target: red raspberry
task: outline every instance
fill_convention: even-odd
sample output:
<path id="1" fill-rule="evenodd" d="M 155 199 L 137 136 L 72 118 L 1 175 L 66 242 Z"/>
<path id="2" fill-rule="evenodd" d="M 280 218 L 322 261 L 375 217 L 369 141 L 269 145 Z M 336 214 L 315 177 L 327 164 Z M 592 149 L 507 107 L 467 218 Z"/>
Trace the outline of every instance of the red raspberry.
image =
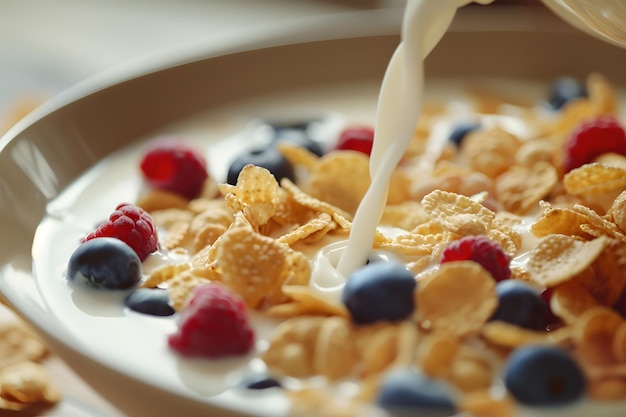
<path id="1" fill-rule="evenodd" d="M 150 215 L 141 208 L 129 203 L 122 203 L 111 213 L 107 221 L 103 223 L 95 230 L 82 239 L 83 242 L 99 237 L 109 237 L 116 238 L 123 241 L 133 249 L 142 261 L 146 259 L 148 255 L 156 251 L 158 244 L 157 232 L 152 219 Z"/>
<path id="2" fill-rule="evenodd" d="M 181 313 L 178 331 L 169 336 L 168 342 L 170 347 L 183 356 L 216 358 L 246 354 L 252 349 L 254 341 L 254 334 L 248 322 L 245 304 L 241 298 L 226 287 L 220 284 L 205 284 L 198 287 L 194 292 L 192 298 L 187 306 Z"/>
<path id="3" fill-rule="evenodd" d="M 509 265 L 511 260 L 498 243 L 491 240 L 485 236 L 478 235 L 476 236 L 466 236 L 449 244 L 443 251 L 440 261 L 441 264 L 454 261 L 470 260 L 478 263 L 491 274 L 496 281 L 502 281 L 510 278 L 511 273 Z"/>
<path id="4" fill-rule="evenodd" d="M 565 145 L 565 153 L 564 168 L 566 172 L 591 162 L 597 157 L 605 153 L 611 152 L 626 156 L 626 133 L 620 123 L 612 116 L 605 115 L 582 123 L 575 129 Z"/>
<path id="5" fill-rule="evenodd" d="M 344 129 L 341 133 L 335 147 L 336 150 L 352 150 L 361 152 L 370 156 L 374 138 L 374 129 L 370 127 L 364 126 L 362 127 L 352 127 Z"/>
<path id="6" fill-rule="evenodd" d="M 208 176 L 206 160 L 199 152 L 186 144 L 174 140 L 164 139 L 156 142 L 148 149 L 141 160 L 140 167 L 145 180 L 150 186 L 178 194 L 188 199 L 196 198 L 201 192 L 205 181 Z"/>

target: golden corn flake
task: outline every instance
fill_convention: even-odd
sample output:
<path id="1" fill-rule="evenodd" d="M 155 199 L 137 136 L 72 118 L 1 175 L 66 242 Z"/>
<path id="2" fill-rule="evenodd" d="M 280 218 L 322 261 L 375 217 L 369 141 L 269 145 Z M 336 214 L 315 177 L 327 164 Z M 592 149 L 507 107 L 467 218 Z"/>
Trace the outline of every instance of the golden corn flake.
<path id="1" fill-rule="evenodd" d="M 587 220 L 595 229 L 600 231 L 604 234 L 626 242 L 626 235 L 612 222 L 599 215 L 593 210 L 588 207 L 584 206 L 580 204 L 577 204 L 572 208 L 576 211 L 586 216 Z"/>
<path id="2" fill-rule="evenodd" d="M 608 213 L 607 213 L 610 219 L 622 232 L 626 233 L 626 191 L 623 191 L 614 201 Z"/>
<path id="3" fill-rule="evenodd" d="M 174 209 L 184 210 L 187 209 L 188 200 L 180 195 L 169 191 L 155 189 L 150 191 L 143 195 L 137 200 L 136 205 L 150 213 L 161 210 Z"/>
<path id="4" fill-rule="evenodd" d="M 614 114 L 618 109 L 618 102 L 613 90 L 613 88 L 605 76 L 599 73 L 592 73 L 587 77 L 586 87 L 590 101 L 597 114 Z"/>
<path id="5" fill-rule="evenodd" d="M 396 252 L 408 256 L 422 256 L 432 254 L 435 247 L 440 244 L 444 244 L 452 241 L 456 236 L 449 233 L 430 234 L 426 235 L 414 233 L 403 234 L 387 240 L 382 240 L 375 242 L 374 247 L 377 249 L 388 250 L 392 252 Z"/>
<path id="6" fill-rule="evenodd" d="M 316 239 L 320 239 L 329 231 L 333 229 L 336 224 L 330 215 L 322 212 L 308 221 L 304 224 L 278 238 L 277 241 L 287 245 L 292 245 L 297 242 L 305 240 L 315 234 L 319 233 L 316 237 Z"/>
<path id="7" fill-rule="evenodd" d="M 459 261 L 442 264 L 438 270 L 420 281 L 416 295 L 418 311 L 422 326 L 428 330 L 437 331 L 459 336 L 464 336 L 478 331 L 492 315 L 498 304 L 497 296 L 495 292 L 495 282 L 489 273 L 477 263 L 470 261 Z"/>
<path id="8" fill-rule="evenodd" d="M 612 351 L 614 356 L 619 363 L 626 363 L 626 321 L 622 321 L 617 328 L 613 336 Z"/>
<path id="9" fill-rule="evenodd" d="M 17 363 L 27 361 L 39 361 L 49 354 L 49 350 L 37 335 L 24 324 L 17 322 L 3 324 L 0 328 L 0 368 L 2 368 Z"/>
<path id="10" fill-rule="evenodd" d="M 238 177 L 236 186 L 225 184 L 219 184 L 219 190 L 225 196 L 232 193 L 242 208 L 244 214 L 251 224 L 257 226 L 265 224 L 274 214 L 280 202 L 281 196 L 281 189 L 273 174 L 267 169 L 252 165 L 247 165 L 241 171 Z"/>
<path id="11" fill-rule="evenodd" d="M 588 278 L 593 278 L 585 282 L 581 282 L 580 276 L 576 279 L 583 284 L 598 301 L 604 305 L 611 306 L 615 304 L 626 286 L 626 281 L 624 278 L 624 271 L 626 267 L 626 243 L 614 240 L 613 239 L 592 265 L 593 274 L 588 274 Z"/>
<path id="12" fill-rule="evenodd" d="M 543 238 L 532 253 L 528 261 L 527 268 L 531 275 L 532 280 L 539 285 L 545 287 L 553 287 L 570 279 L 580 273 L 592 264 L 609 243 L 609 238 L 600 238 L 589 241 L 584 241 L 574 237 L 554 234 Z"/>
<path id="13" fill-rule="evenodd" d="M 348 319 L 336 316 L 325 319 L 321 326 L 314 349 L 313 365 L 317 374 L 325 376 L 330 381 L 334 381 L 349 376 L 354 369 L 357 363 L 356 349 L 353 342 L 353 334 L 352 327 Z"/>
<path id="14" fill-rule="evenodd" d="M 513 417 L 517 415 L 517 410 L 514 400 L 506 396 L 498 397 L 488 390 L 483 390 L 470 393 L 463 396 L 460 402 L 459 409 L 465 413 L 477 417 Z"/>
<path id="15" fill-rule="evenodd" d="M 366 379 L 372 376 L 377 375 L 395 365 L 406 365 L 413 363 L 418 339 L 417 327 L 415 323 L 408 321 L 398 323 L 380 322 L 371 325 L 358 328 L 355 342 L 360 360 L 359 369 L 359 376 Z"/>
<path id="16" fill-rule="evenodd" d="M 24 410 L 34 405 L 42 405 L 47 406 L 58 403 L 61 399 L 61 393 L 52 383 L 46 371 L 42 365 L 32 362 L 20 362 L 4 368 L 0 373 L 0 414 L 2 414 L 2 410 L 8 410 L 17 411 Z"/>
<path id="17" fill-rule="evenodd" d="M 290 194 L 290 195 L 298 204 L 316 212 L 328 213 L 338 225 L 343 228 L 349 228 L 352 216 L 345 211 L 333 205 L 313 197 L 305 193 L 301 190 L 292 182 L 288 178 L 283 178 L 281 181 L 281 187 Z"/>
<path id="18" fill-rule="evenodd" d="M 613 345 L 613 338 L 617 330 L 624 321 L 622 317 L 610 308 L 602 307 L 594 307 L 584 312 L 576 321 L 573 326 L 573 335 L 577 351 L 582 358 L 584 362 L 596 365 L 608 365 L 616 363 L 617 359 L 614 354 Z"/>
<path id="19" fill-rule="evenodd" d="M 308 180 L 308 190 L 311 196 L 331 204 L 353 215 L 362 199 L 370 184 L 369 163 L 369 157 L 362 152 L 352 151 L 334 151 L 323 156 Z"/>
<path id="20" fill-rule="evenodd" d="M 461 148 L 461 154 L 473 170 L 480 172 L 491 178 L 495 178 L 499 175 L 507 171 L 515 162 L 515 155 L 517 150 L 521 145 L 520 140 L 510 133 L 500 128 L 496 127 L 495 128 L 481 129 L 471 132 L 464 138 Z"/>
<path id="21" fill-rule="evenodd" d="M 565 174 L 563 178 L 563 183 L 567 192 L 573 195 L 583 195 L 592 197 L 596 195 L 612 192 L 620 192 L 626 189 L 626 169 L 618 167 L 597 163 L 590 163 L 574 169 Z"/>
<path id="22" fill-rule="evenodd" d="M 547 333 L 542 331 L 535 331 L 527 329 L 508 323 L 501 321 L 493 321 L 485 324 L 481 331 L 481 335 L 485 340 L 494 345 L 505 348 L 512 349 L 529 344 L 538 344 L 547 342 Z"/>
<path id="23" fill-rule="evenodd" d="M 209 283 L 211 281 L 203 277 L 195 275 L 192 270 L 187 270 L 177 275 L 168 281 L 168 293 L 172 307 L 179 312 L 183 310 L 187 305 L 195 289 L 201 285 Z"/>
<path id="24" fill-rule="evenodd" d="M 626 378 L 620 377 L 606 377 L 604 378 L 596 378 L 589 381 L 589 385 L 587 390 L 587 394 L 591 400 L 614 402 L 626 400 Z"/>
<path id="25" fill-rule="evenodd" d="M 544 237 L 553 234 L 559 234 L 573 236 L 579 236 L 586 239 L 592 236 L 582 231 L 580 226 L 587 223 L 588 221 L 586 216 L 569 208 L 563 208 L 555 207 L 546 202 L 539 202 L 543 210 L 543 214 L 531 225 L 530 230 L 536 237 Z"/>
<path id="26" fill-rule="evenodd" d="M 586 311 L 600 305 L 598 301 L 590 294 L 588 290 L 579 283 L 574 280 L 570 280 L 555 287 L 550 298 L 550 307 L 554 314 L 563 320 L 567 324 L 572 324 Z"/>
<path id="27" fill-rule="evenodd" d="M 330 315 L 347 316 L 348 314 L 347 310 L 340 304 L 336 304 L 328 301 L 322 296 L 318 294 L 308 285 L 284 285 L 282 288 L 283 293 L 300 305 L 302 309 L 300 314 L 319 315 Z M 271 309 L 267 313 L 272 314 Z"/>
<path id="28" fill-rule="evenodd" d="M 307 148 L 291 144 L 283 140 L 282 142 L 278 143 L 277 147 L 281 154 L 294 166 L 303 166 L 308 172 L 312 172 L 318 166 L 319 158 L 318 156 L 309 150 Z"/>
<path id="29" fill-rule="evenodd" d="M 314 352 L 318 335 L 325 318 L 320 317 L 298 316 L 280 323 L 270 337 L 268 349 L 262 354 L 262 359 L 272 371 L 298 378 L 314 376 L 315 370 L 313 363 Z"/>
<path id="30" fill-rule="evenodd" d="M 501 202 L 505 209 L 513 213 L 523 215 L 536 208 L 538 202 L 547 196 L 556 184 L 558 180 L 558 175 L 556 170 L 551 163 L 540 161 L 529 167 L 521 166 L 514 166 L 497 178 L 495 182 L 495 190 L 497 199 Z"/>
<path id="31" fill-rule="evenodd" d="M 166 264 L 159 267 L 151 271 L 145 280 L 141 284 L 142 287 L 149 288 L 155 288 L 160 285 L 172 279 L 176 276 L 190 269 L 192 266 L 186 263 L 182 263 L 180 264 Z"/>
<path id="32" fill-rule="evenodd" d="M 424 341 L 420 344 L 418 351 L 418 360 L 421 370 L 428 375 L 432 377 L 439 378 L 445 376 L 448 372 L 451 366 L 459 348 L 459 340 L 455 337 L 444 334 L 435 334 L 427 336 Z"/>
<path id="33" fill-rule="evenodd" d="M 395 227 L 406 230 L 411 230 L 430 221 L 430 217 L 419 202 L 413 201 L 409 201 L 399 204 L 391 205 L 387 205 L 384 210 L 380 223 L 382 225 L 386 225 Z"/>
<path id="34" fill-rule="evenodd" d="M 494 376 L 494 367 L 492 361 L 487 356 L 485 352 L 481 352 L 474 348 L 462 345 L 453 359 L 450 365 L 448 374 L 445 378 L 457 388 L 467 394 L 478 391 L 487 389 L 492 385 Z"/>
<path id="35" fill-rule="evenodd" d="M 252 308 L 258 307 L 262 301 L 274 287 L 281 284 L 281 280 L 284 276 L 284 269 L 286 265 L 287 247 L 271 238 L 261 235 L 254 231 L 251 225 L 242 214 L 237 214 L 235 220 L 227 232 L 220 236 L 213 246 L 215 253 L 215 268 L 221 275 L 222 282 L 241 295 L 248 306 Z"/>
<path id="36" fill-rule="evenodd" d="M 465 196 L 444 191 L 436 190 L 425 196 L 422 200 L 422 205 L 432 218 L 438 221 L 447 229 L 461 236 L 485 234 L 495 218 L 495 213 L 478 203 Z"/>

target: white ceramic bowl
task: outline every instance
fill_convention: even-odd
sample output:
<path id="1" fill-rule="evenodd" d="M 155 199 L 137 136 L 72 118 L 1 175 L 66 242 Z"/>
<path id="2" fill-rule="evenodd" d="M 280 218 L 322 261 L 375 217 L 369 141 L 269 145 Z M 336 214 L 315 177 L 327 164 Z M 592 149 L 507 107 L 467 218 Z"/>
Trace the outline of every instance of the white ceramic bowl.
<path id="1" fill-rule="evenodd" d="M 217 415 L 257 414 L 254 401 L 244 399 L 221 401 L 172 388 L 167 381 L 156 381 L 142 376 L 131 367 L 116 366 L 116 360 L 103 352 L 86 351 L 68 328 L 71 323 L 60 321 L 43 300 L 33 273 L 33 237 L 46 211 L 47 204 L 87 170 L 112 152 L 193 115 L 262 98 L 273 93 L 315 86 L 325 87 L 360 80 L 376 86 L 398 41 L 399 15 L 393 11 L 382 13 L 370 12 L 320 19 L 271 28 L 262 33 L 243 33 L 239 39 L 220 40 L 212 45 L 196 44 L 136 65 L 99 76 L 64 93 L 47 103 L 13 128 L 0 142 L 0 290 L 16 310 L 39 330 L 51 347 L 83 378 L 128 416 Z M 442 42 L 427 60 L 427 80 L 437 78 L 459 80 L 490 77 L 548 82 L 558 75 L 566 74 L 583 78 L 591 71 L 601 71 L 618 86 L 626 81 L 622 69 L 626 67 L 626 55 L 623 51 L 571 30 L 543 11 L 496 7 L 463 10 Z"/>

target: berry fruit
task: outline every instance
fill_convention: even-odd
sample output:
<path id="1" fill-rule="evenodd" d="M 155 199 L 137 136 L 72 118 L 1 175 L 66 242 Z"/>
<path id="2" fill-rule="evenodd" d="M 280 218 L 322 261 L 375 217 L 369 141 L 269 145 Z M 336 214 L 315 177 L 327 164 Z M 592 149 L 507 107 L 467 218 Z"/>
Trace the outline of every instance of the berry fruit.
<path id="1" fill-rule="evenodd" d="M 374 138 L 374 128 L 367 126 L 362 126 L 360 127 L 350 127 L 343 130 L 340 134 L 337 142 L 335 146 L 335 150 L 352 150 L 360 152 L 370 156 Z"/>
<path id="2" fill-rule="evenodd" d="M 586 380 L 580 368 L 574 359 L 563 349 L 552 346 L 537 346 L 529 345 L 516 349 L 508 358 L 504 371 L 504 383 L 510 394 L 523 404 L 531 406 L 556 406 L 570 404 L 582 398 L 586 389 Z"/>
<path id="3" fill-rule="evenodd" d="M 453 144 L 457 146 L 461 146 L 463 140 L 469 133 L 481 128 L 481 125 L 478 123 L 466 122 L 458 125 L 454 127 L 454 128 L 448 137 L 448 141 Z"/>
<path id="4" fill-rule="evenodd" d="M 450 394 L 442 383 L 430 378 L 423 374 L 409 369 L 399 369 L 391 372 L 382 380 L 377 399 L 377 404 L 382 408 L 401 415 L 423 415 L 431 417 L 447 417 L 456 414 L 456 408 L 451 399 Z"/>
<path id="5" fill-rule="evenodd" d="M 562 108 L 567 102 L 577 98 L 587 97 L 587 92 L 585 86 L 577 80 L 571 77 L 561 77 L 556 79 L 550 88 L 548 101 L 553 109 L 558 110 Z"/>
<path id="6" fill-rule="evenodd" d="M 270 147 L 258 149 L 248 151 L 238 156 L 230 165 L 227 176 L 227 184 L 236 185 L 239 174 L 245 166 L 251 164 L 267 169 L 275 176 L 278 181 L 285 177 L 295 182 L 295 172 L 292 165 L 278 150 L 275 146 L 270 145 Z"/>
<path id="7" fill-rule="evenodd" d="M 601 116 L 582 123 L 574 130 L 565 145 L 564 171 L 568 172 L 585 164 L 590 163 L 599 156 L 606 153 L 615 153 L 626 156 L 626 133 L 620 122 L 611 116 Z"/>
<path id="8" fill-rule="evenodd" d="M 215 358 L 247 354 L 252 348 L 254 341 L 254 334 L 249 324 L 245 305 L 242 299 L 225 286 L 218 284 L 204 284 L 196 288 L 188 305 L 180 314 L 180 320 L 177 332 L 171 335 L 168 340 L 169 346 L 183 356 Z"/>
<path id="9" fill-rule="evenodd" d="M 264 375 L 249 375 L 242 380 L 242 385 L 246 388 L 252 390 L 262 390 L 270 388 L 281 388 L 282 386 L 280 382 L 276 379 L 270 376 Z"/>
<path id="10" fill-rule="evenodd" d="M 413 292 L 416 286 L 416 281 L 412 273 L 405 268 L 403 264 L 395 262 L 375 262 L 366 265 L 352 273 L 348 279 L 342 293 L 342 301 L 349 311 L 354 322 L 358 324 L 369 324 L 379 321 L 401 321 L 411 315 L 414 310 L 414 301 Z"/>
<path id="11" fill-rule="evenodd" d="M 545 330 L 548 307 L 538 291 L 529 284 L 518 280 L 506 280 L 497 283 L 496 288 L 499 304 L 491 319 L 503 321 L 533 330 Z"/>
<path id="12" fill-rule="evenodd" d="M 449 244 L 442 253 L 440 261 L 441 264 L 448 262 L 470 260 L 478 263 L 491 274 L 496 281 L 500 281 L 509 279 L 511 274 L 510 267 L 510 259 L 499 244 L 482 235 L 465 236 Z"/>
<path id="13" fill-rule="evenodd" d="M 99 237 L 109 237 L 116 238 L 123 241 L 133 249 L 137 254 L 142 262 L 152 253 L 156 251 L 158 246 L 157 232 L 152 219 L 150 215 L 141 208 L 129 203 L 122 203 L 111 213 L 107 221 L 103 223 L 94 231 L 88 234 L 82 241 L 84 242 Z"/>
<path id="14" fill-rule="evenodd" d="M 176 312 L 170 304 L 169 296 L 167 291 L 162 289 L 140 288 L 134 291 L 126 297 L 125 304 L 128 308 L 134 311 L 145 314 L 157 316 L 168 316 L 172 315 Z"/>
<path id="15" fill-rule="evenodd" d="M 141 262 L 135 251 L 125 243 L 117 239 L 104 237 L 92 239 L 83 243 L 73 252 L 68 262 L 67 278 L 74 282 L 83 282 L 92 287 L 116 290 L 122 290 L 130 288 L 139 282 L 142 276 Z"/>
<path id="16" fill-rule="evenodd" d="M 197 150 L 184 143 L 174 140 L 158 140 L 146 152 L 141 161 L 140 166 L 144 179 L 150 186 L 178 194 L 188 199 L 192 199 L 200 195 L 208 175 L 206 160 Z"/>

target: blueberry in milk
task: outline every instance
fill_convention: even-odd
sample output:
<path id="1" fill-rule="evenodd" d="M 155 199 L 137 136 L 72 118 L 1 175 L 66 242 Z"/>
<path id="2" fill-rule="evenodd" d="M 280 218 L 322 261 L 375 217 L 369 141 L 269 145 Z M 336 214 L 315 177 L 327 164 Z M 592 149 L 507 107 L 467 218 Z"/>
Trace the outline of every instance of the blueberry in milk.
<path id="1" fill-rule="evenodd" d="M 300 123 L 289 125 L 271 125 L 274 131 L 274 135 L 272 139 L 272 147 L 278 143 L 283 142 L 308 149 L 311 152 L 318 156 L 323 156 L 324 151 L 320 143 L 313 139 L 308 132 L 309 123 L 302 122 Z"/>
<path id="2" fill-rule="evenodd" d="M 395 416 L 414 416 L 439 417 L 447 417 L 455 414 L 456 408 L 445 386 L 440 382 L 412 369 L 400 369 L 391 372 L 385 376 L 381 383 L 376 403 L 381 407 L 392 412 Z"/>
<path id="3" fill-rule="evenodd" d="M 522 281 L 509 279 L 496 283 L 496 291 L 498 298 L 498 306 L 491 319 L 503 321 L 522 327 L 533 330 L 544 330 L 546 325 L 546 318 L 548 314 L 548 307 L 540 292 L 530 285 Z"/>
<path id="4" fill-rule="evenodd" d="M 172 315 L 176 312 L 171 305 L 168 293 L 166 290 L 157 288 L 138 288 L 126 297 L 124 301 L 125 305 L 130 309 L 137 312 L 150 315 L 159 316 L 168 316 Z"/>
<path id="5" fill-rule="evenodd" d="M 416 281 L 412 273 L 406 269 L 402 263 L 392 262 L 375 262 L 358 269 L 349 276 L 341 296 L 342 301 L 349 311 L 353 321 L 358 324 L 369 324 L 379 321 L 395 321 L 402 320 L 410 316 L 415 309 L 413 294 L 416 285 Z"/>
<path id="6" fill-rule="evenodd" d="M 122 290 L 131 288 L 140 281 L 142 274 L 141 262 L 135 251 L 128 245 L 122 241 L 115 238 L 102 237 L 89 240 L 81 244 L 72 254 L 68 262 L 67 279 L 73 282 L 83 282 L 93 287 L 115 290 Z"/>
<path id="7" fill-rule="evenodd" d="M 586 380 L 580 368 L 574 359 L 564 350 L 558 347 L 550 346 L 534 346 L 530 345 L 516 349 L 509 358 L 504 368 L 504 383 L 510 394 L 521 403 L 532 406 L 561 406 L 575 402 L 584 396 L 586 388 Z"/>
<path id="8" fill-rule="evenodd" d="M 263 148 L 259 148 L 246 151 L 238 156 L 230 165 L 227 176 L 227 184 L 236 185 L 239 174 L 245 166 L 251 164 L 267 169 L 275 176 L 278 181 L 282 178 L 287 178 L 295 182 L 295 173 L 294 168 L 290 162 L 283 156 L 275 146 L 270 146 Z"/>
<path id="9" fill-rule="evenodd" d="M 457 146 L 461 146 L 463 139 L 470 133 L 481 128 L 481 124 L 476 122 L 464 122 L 458 124 L 454 126 L 448 137 L 448 141 L 453 144 Z"/>
<path id="10" fill-rule="evenodd" d="M 588 95 L 585 86 L 575 78 L 564 76 L 555 80 L 550 88 L 548 101 L 551 107 L 556 110 L 560 109 L 568 102 L 575 99 L 589 96 Z"/>

